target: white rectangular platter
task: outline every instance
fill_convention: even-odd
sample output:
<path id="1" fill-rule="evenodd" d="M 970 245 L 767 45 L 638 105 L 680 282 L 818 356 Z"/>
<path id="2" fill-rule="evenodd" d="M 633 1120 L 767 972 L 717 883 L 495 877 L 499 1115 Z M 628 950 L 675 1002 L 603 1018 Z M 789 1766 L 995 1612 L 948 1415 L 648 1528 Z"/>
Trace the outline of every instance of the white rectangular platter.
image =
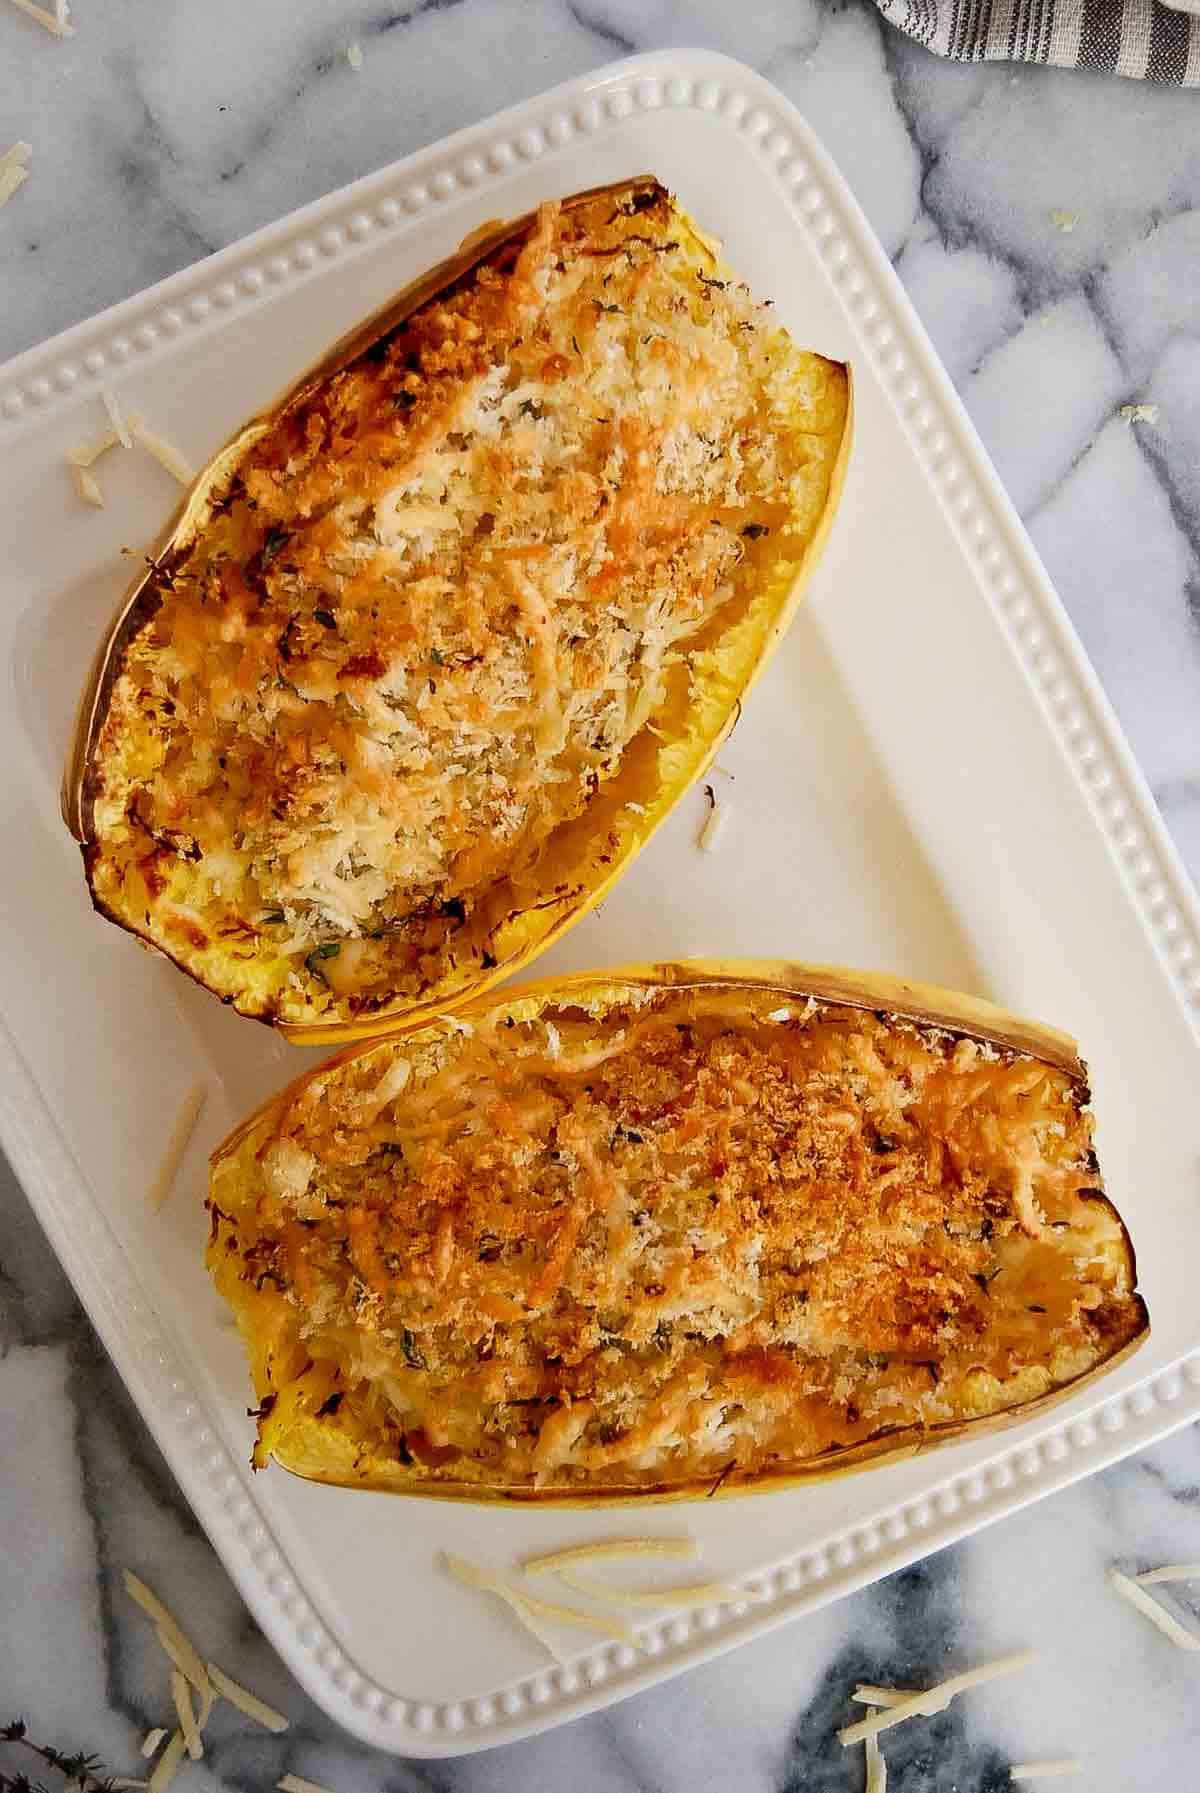
<path id="1" fill-rule="evenodd" d="M 750 70 L 710 54 L 671 52 L 623 63 L 532 102 L 345 189 L 0 370 L 2 764 L 0 919 L 0 1136 L 89 1312 L 216 1547 L 285 1660 L 327 1710 L 365 1740 L 410 1755 L 447 1755 L 518 1737 L 629 1693 L 898 1566 L 1200 1415 L 1200 1197 L 1195 1102 L 1200 1080 L 1200 930 L 1196 902 L 1059 604 L 904 296 L 848 191 L 796 111 Z M 714 776 L 733 812 L 719 852 L 696 851 L 705 799 L 693 792 L 610 899 L 542 962 L 545 971 L 698 952 L 782 956 L 882 968 L 971 989 L 1074 1030 L 1091 1065 L 1107 1182 L 1134 1235 L 1155 1331 L 1143 1350 L 1094 1390 L 1006 1434 L 768 1498 L 646 1510 L 633 1529 L 700 1540 L 704 1574 L 739 1581 L 744 1602 L 647 1620 L 640 1648 L 563 1638 L 575 1657 L 556 1667 L 498 1604 L 449 1582 L 438 1561 L 447 1547 L 501 1567 L 533 1549 L 630 1533 L 630 1514 L 504 1511 L 320 1489 L 276 1471 L 250 1476 L 246 1370 L 202 1267 L 204 1153 L 250 1103 L 300 1069 L 305 1056 L 228 1012 L 90 913 L 75 849 L 58 820 L 55 788 L 76 692 L 98 631 L 178 493 L 144 456 L 108 457 L 103 512 L 76 503 L 63 461 L 68 447 L 103 426 L 98 387 L 106 379 L 197 465 L 331 341 L 489 217 L 522 212 L 542 198 L 649 170 L 669 184 L 802 342 L 855 364 L 859 430 L 844 502 L 807 606 L 749 704 Z M 184 1092 L 200 1077 L 212 1095 L 165 1212 L 150 1214 L 145 1195 Z"/>

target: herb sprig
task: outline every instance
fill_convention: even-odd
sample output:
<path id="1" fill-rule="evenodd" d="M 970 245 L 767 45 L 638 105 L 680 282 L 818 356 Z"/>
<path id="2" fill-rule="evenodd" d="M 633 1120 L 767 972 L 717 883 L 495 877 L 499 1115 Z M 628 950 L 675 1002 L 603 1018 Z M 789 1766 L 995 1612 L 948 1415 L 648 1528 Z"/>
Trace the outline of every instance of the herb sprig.
<path id="1" fill-rule="evenodd" d="M 25 1721 L 16 1719 L 0 1727 L 0 1743 L 16 1744 L 31 1752 L 50 1768 L 60 1774 L 68 1785 L 78 1786 L 84 1793 L 117 1793 L 117 1782 L 108 1775 L 100 1758 L 84 1752 L 62 1752 L 51 1745 L 38 1743 L 29 1737 Z M 44 1782 L 31 1780 L 28 1775 L 19 1772 L 10 1774 L 0 1770 L 0 1793 L 50 1793 Z"/>

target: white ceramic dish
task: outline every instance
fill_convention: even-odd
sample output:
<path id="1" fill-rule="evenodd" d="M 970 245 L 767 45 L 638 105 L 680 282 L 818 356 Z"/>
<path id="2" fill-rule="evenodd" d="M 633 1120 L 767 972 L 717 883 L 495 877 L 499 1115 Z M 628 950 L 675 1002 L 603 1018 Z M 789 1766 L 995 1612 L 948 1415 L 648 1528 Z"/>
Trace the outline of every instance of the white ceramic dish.
<path id="1" fill-rule="evenodd" d="M 562 88 L 344 190 L 23 357 L 0 373 L 5 602 L 0 628 L 3 841 L 0 1136 L 85 1304 L 208 1532 L 276 1646 L 318 1701 L 363 1739 L 413 1756 L 457 1753 L 526 1734 L 628 1693 L 876 1577 L 1200 1415 L 1200 1320 L 1193 1273 L 1200 1247 L 1195 1110 L 1200 941 L 1196 902 L 1058 602 L 903 294 L 848 191 L 798 114 L 750 70 L 710 54 L 671 52 L 631 61 Z M 1108 1184 L 1133 1232 L 1154 1327 L 1151 1341 L 1106 1383 L 1038 1422 L 835 1482 L 756 1499 L 642 1511 L 636 1530 L 698 1537 L 706 1573 L 743 1581 L 746 1602 L 647 1624 L 643 1651 L 605 1643 L 556 1668 L 495 1603 L 448 1582 L 436 1560 L 447 1547 L 505 1566 L 531 1548 L 630 1532 L 631 1514 L 504 1511 L 323 1490 L 274 1471 L 250 1478 L 243 1359 L 201 1268 L 203 1153 L 251 1102 L 301 1068 L 306 1056 L 229 1013 L 90 914 L 75 850 L 57 817 L 56 779 L 85 662 L 131 568 L 121 549 L 150 539 L 175 499 L 166 475 L 144 457 L 112 456 L 100 466 L 108 509 L 79 506 L 63 466 L 66 448 L 103 424 L 97 389 L 106 379 L 197 463 L 333 338 L 488 217 L 525 210 L 541 197 L 649 169 L 669 183 L 803 341 L 856 364 L 859 434 L 841 513 L 806 608 L 752 699 L 715 775 L 734 812 L 719 853 L 695 851 L 704 797 L 689 798 L 612 897 L 539 965 L 538 971 L 691 952 L 774 954 L 887 968 L 976 990 L 1075 1030 L 1091 1063 Z M 150 1216 L 144 1196 L 184 1090 L 200 1076 L 213 1093 L 166 1212 Z"/>

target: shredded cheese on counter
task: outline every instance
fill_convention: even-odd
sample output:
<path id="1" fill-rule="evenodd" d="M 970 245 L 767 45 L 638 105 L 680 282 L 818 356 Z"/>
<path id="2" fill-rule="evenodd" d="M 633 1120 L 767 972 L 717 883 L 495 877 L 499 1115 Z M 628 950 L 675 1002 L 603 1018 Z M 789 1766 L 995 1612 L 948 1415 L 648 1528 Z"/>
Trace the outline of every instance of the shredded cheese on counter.
<path id="1" fill-rule="evenodd" d="M 1142 1585 L 1148 1585 L 1186 1580 L 1200 1579 L 1200 1562 L 1190 1562 L 1165 1565 L 1138 1575 L 1132 1579 Z"/>
<path id="2" fill-rule="evenodd" d="M 155 1768 L 148 1781 L 149 1793 L 165 1793 L 174 1778 L 185 1753 L 185 1741 L 181 1730 L 176 1730 L 172 1735 Z"/>
<path id="3" fill-rule="evenodd" d="M 886 1793 L 887 1781 L 886 1764 L 881 1752 L 877 1736 L 873 1734 L 866 1739 L 865 1753 L 866 1757 L 866 1774 L 865 1793 Z"/>
<path id="4" fill-rule="evenodd" d="M 209 1662 L 206 1666 L 211 1683 L 216 1692 L 243 1713 L 272 1733 L 281 1734 L 289 1729 L 289 1722 L 287 1718 L 232 1678 L 215 1663 Z"/>
<path id="5" fill-rule="evenodd" d="M 157 1640 L 164 1652 L 195 1689 L 203 1695 L 209 1691 L 209 1683 L 201 1660 L 188 1639 L 181 1633 L 175 1633 L 161 1626 L 155 1629 Z"/>
<path id="6" fill-rule="evenodd" d="M 1024 1651 L 949 1678 L 926 1693 L 915 1695 L 885 1710 L 872 1712 L 866 1717 L 838 1731 L 838 1737 L 845 1748 L 917 1716 L 933 1716 L 942 1710 L 957 1695 L 975 1686 L 1028 1667 L 1034 1659 L 1033 1651 Z"/>
<path id="7" fill-rule="evenodd" d="M 75 29 L 68 21 L 65 6 L 56 5 L 56 9 L 53 13 L 36 4 L 34 0 L 12 0 L 12 4 L 37 23 L 49 34 L 60 39 L 73 35 Z"/>
<path id="8" fill-rule="evenodd" d="M 190 1685 L 187 1679 L 179 1669 L 173 1669 L 170 1678 L 171 1694 L 188 1755 L 193 1760 L 202 1759 L 204 1752 L 203 1745 L 194 1710 Z"/>
<path id="9" fill-rule="evenodd" d="M 871 1706 L 889 1708 L 902 1704 L 919 1696 L 921 1690 L 913 1689 L 896 1689 L 880 1687 L 870 1684 L 857 1684 L 851 1696 L 854 1701 Z"/>
<path id="10" fill-rule="evenodd" d="M 28 177 L 29 172 L 28 163 L 31 153 L 31 145 L 19 140 L 0 156 L 0 206 L 4 205 L 16 192 Z"/>
<path id="11" fill-rule="evenodd" d="M 1132 1579 L 1114 1567 L 1109 1572 L 1110 1583 L 1119 1595 L 1142 1613 L 1179 1648 L 1190 1651 L 1200 1651 L 1200 1636 L 1186 1627 Z"/>
<path id="12" fill-rule="evenodd" d="M 195 1688 L 203 1695 L 211 1691 L 211 1685 L 200 1655 L 170 1610 L 139 1576 L 127 1568 L 123 1570 L 123 1580 L 127 1593 L 155 1623 L 157 1636 L 163 1648 Z"/>

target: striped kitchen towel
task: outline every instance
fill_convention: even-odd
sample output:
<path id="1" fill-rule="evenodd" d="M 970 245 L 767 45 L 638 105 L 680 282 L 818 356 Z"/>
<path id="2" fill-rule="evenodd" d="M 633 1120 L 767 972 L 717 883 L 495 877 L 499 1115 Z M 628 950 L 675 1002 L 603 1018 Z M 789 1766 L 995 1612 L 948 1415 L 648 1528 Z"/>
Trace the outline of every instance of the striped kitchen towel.
<path id="1" fill-rule="evenodd" d="M 1150 0 L 876 0 L 882 13 L 890 22 L 940 56 L 970 61 L 1007 60 L 1075 67 L 1182 86 L 1200 86 L 1200 18 Z"/>

